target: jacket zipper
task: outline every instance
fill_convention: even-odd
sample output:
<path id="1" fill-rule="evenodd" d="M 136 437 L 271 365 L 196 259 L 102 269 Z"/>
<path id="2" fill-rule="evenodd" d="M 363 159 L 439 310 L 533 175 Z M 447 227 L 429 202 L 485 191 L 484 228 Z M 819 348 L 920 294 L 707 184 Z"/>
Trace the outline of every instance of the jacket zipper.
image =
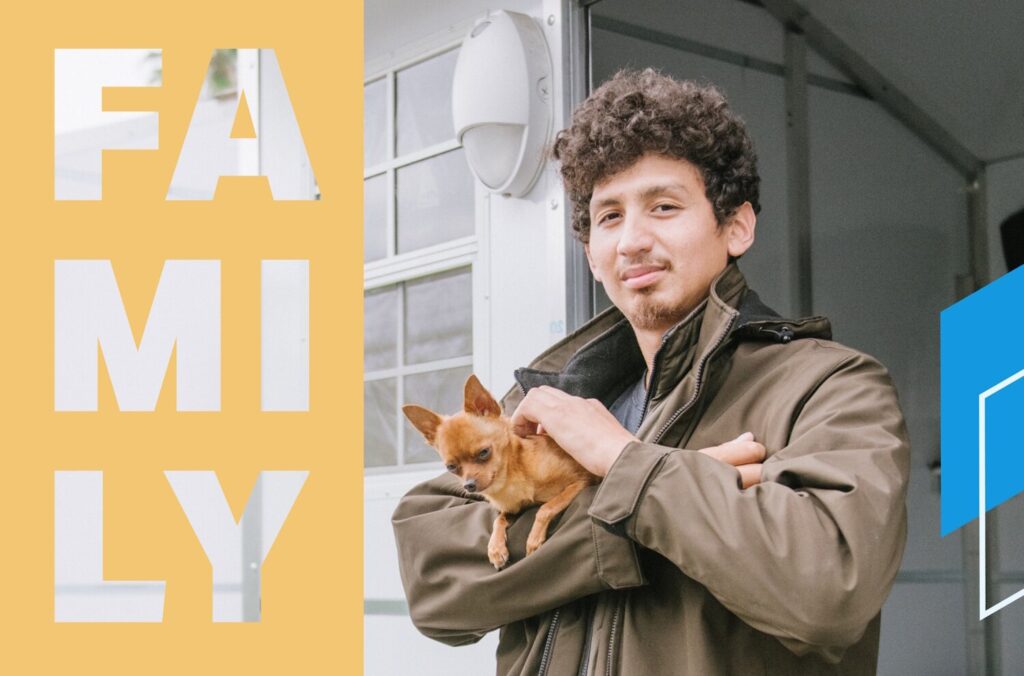
<path id="1" fill-rule="evenodd" d="M 641 425 L 646 416 L 648 408 L 654 392 L 654 386 L 660 366 L 660 359 L 662 354 L 662 350 L 670 334 L 666 333 L 662 337 L 659 347 L 654 356 L 650 376 L 643 407 L 640 418 Z"/>
<path id="2" fill-rule="evenodd" d="M 589 669 L 590 647 L 593 640 L 593 625 L 596 612 L 596 602 L 592 603 L 588 601 L 586 616 L 586 630 L 583 643 L 583 651 L 577 676 L 587 676 Z"/>
<path id="3" fill-rule="evenodd" d="M 560 609 L 556 609 L 553 614 L 551 622 L 548 628 L 541 659 L 540 665 L 538 671 L 538 676 L 545 676 L 549 666 L 551 653 L 554 641 L 554 637 L 556 632 L 560 617 Z"/>
<path id="4" fill-rule="evenodd" d="M 671 427 L 679 418 L 683 414 L 692 406 L 699 396 L 705 367 L 710 360 L 721 345 L 729 335 L 736 317 L 734 314 L 729 320 L 725 329 L 714 344 L 708 351 L 705 357 L 698 363 L 695 375 L 695 386 L 694 391 L 690 398 L 683 406 L 676 410 L 673 414 L 666 422 L 655 436 L 652 443 L 658 443 Z"/>
<path id="5" fill-rule="evenodd" d="M 621 606 L 617 598 L 617 601 L 611 622 L 607 651 L 605 672 L 606 676 L 614 676 L 615 645 Z"/>

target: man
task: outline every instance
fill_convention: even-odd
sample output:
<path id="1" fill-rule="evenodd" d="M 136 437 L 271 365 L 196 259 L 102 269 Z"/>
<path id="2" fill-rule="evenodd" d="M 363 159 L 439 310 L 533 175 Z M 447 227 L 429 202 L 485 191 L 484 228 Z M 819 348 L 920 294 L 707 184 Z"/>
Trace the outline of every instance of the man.
<path id="1" fill-rule="evenodd" d="M 895 393 L 885 369 L 868 356 L 831 342 L 828 321 L 820 317 L 785 321 L 760 302 L 734 264 L 754 243 L 759 183 L 748 133 L 717 90 L 647 72 L 620 72 L 585 100 L 553 146 L 573 208 L 573 224 L 595 275 L 615 305 L 516 373 L 524 395 L 509 396 L 519 431 L 547 433 L 603 482 L 579 495 L 537 553 L 523 557 L 529 515 L 508 529 L 513 564 L 495 573 L 485 555 L 492 510 L 463 491 L 454 477 L 444 476 L 411 490 L 396 509 L 394 524 L 412 619 L 424 634 L 453 645 L 468 643 L 499 627 L 498 674 L 555 675 L 872 674 L 876 671 L 881 607 L 897 572 L 905 541 L 909 445 Z"/>

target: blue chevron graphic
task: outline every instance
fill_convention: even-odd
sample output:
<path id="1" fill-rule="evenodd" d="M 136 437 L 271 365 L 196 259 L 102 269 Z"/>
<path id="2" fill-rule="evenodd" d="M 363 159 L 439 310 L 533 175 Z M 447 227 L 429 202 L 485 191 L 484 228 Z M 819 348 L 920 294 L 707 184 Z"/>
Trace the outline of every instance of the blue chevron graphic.
<path id="1" fill-rule="evenodd" d="M 1024 421 L 1024 268 L 1018 268 L 941 312 L 941 409 L 942 505 L 941 534 L 945 536 L 980 516 L 981 495 L 987 512 L 1024 491 L 1024 472 L 1020 470 L 1019 451 L 1024 443 L 1017 424 Z"/>

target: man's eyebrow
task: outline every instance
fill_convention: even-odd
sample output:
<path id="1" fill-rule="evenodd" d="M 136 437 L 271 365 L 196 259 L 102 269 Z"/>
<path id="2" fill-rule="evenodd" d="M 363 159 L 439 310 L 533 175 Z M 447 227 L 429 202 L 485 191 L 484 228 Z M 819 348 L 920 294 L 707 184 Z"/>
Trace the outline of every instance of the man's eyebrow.
<path id="1" fill-rule="evenodd" d="M 681 193 L 685 196 L 690 196 L 690 191 L 685 185 L 678 183 L 668 183 L 649 186 L 641 191 L 639 196 L 642 201 L 650 200 L 665 194 L 676 193 Z M 590 202 L 590 209 L 595 210 L 610 206 L 617 206 L 621 204 L 623 200 L 622 195 L 613 195 Z"/>
<path id="2" fill-rule="evenodd" d="M 647 200 L 667 193 L 680 192 L 688 196 L 690 192 L 684 185 L 676 183 L 670 184 L 661 184 L 648 187 L 643 190 L 640 194 L 641 200 Z"/>
<path id="3" fill-rule="evenodd" d="M 671 183 L 669 184 L 660 184 L 647 187 L 642 190 L 640 194 L 641 200 L 648 200 L 669 193 L 680 192 L 687 196 L 691 193 L 685 185 L 677 183 Z M 597 210 L 609 206 L 617 206 L 621 204 L 623 200 L 620 195 L 614 195 L 590 202 L 590 209 Z"/>
<path id="4" fill-rule="evenodd" d="M 621 197 L 615 196 L 613 197 L 606 197 L 596 201 L 592 200 L 589 206 L 591 210 L 597 210 L 609 206 L 616 206 L 622 203 Z"/>

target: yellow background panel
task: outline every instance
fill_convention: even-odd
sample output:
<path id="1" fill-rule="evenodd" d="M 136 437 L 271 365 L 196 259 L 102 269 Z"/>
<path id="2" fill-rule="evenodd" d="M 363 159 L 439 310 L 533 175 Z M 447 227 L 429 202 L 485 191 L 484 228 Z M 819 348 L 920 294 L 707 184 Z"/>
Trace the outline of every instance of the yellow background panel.
<path id="1" fill-rule="evenodd" d="M 2 211 L 0 444 L 4 460 L 0 498 L 0 636 L 0 674 L 278 674 L 361 673 L 361 494 L 362 402 L 361 129 L 362 3 L 264 4 L 234 2 L 93 3 L 18 3 L 6 6 L 0 48 L 3 87 L 0 204 Z M 102 366 L 98 413 L 55 413 L 53 402 L 53 280 L 55 259 L 111 259 L 133 328 L 139 336 L 165 259 L 220 259 L 222 283 L 222 397 L 220 413 L 176 413 L 172 364 L 155 413 L 119 413 Z M 211 202 L 166 202 L 164 198 L 213 48 L 274 48 L 323 197 L 319 202 L 274 202 L 263 178 L 222 179 Z M 160 149 L 153 151 L 107 151 L 103 160 L 103 200 L 94 203 L 53 200 L 53 70 L 55 48 L 162 48 L 163 82 L 161 89 L 112 97 L 118 108 L 135 99 L 159 111 Z M 211 619 L 211 566 L 162 472 L 173 469 L 215 470 L 237 516 L 260 470 L 309 470 L 309 477 L 263 566 L 261 623 L 214 624 Z M 53 530 L 54 470 L 104 471 L 104 573 L 107 580 L 166 580 L 163 624 L 56 624 L 53 620 Z M 260 260 L 310 259 L 310 412 L 260 413 Z"/>

